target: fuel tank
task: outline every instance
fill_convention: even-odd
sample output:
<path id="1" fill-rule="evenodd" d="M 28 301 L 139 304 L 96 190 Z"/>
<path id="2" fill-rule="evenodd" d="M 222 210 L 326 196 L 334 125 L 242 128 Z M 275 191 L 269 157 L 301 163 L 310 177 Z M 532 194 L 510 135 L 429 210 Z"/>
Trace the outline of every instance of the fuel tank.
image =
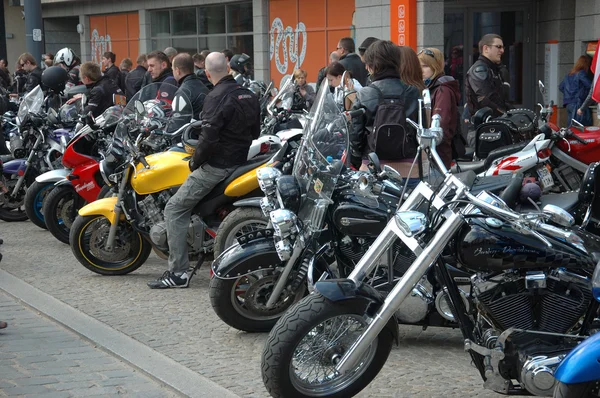
<path id="1" fill-rule="evenodd" d="M 586 268 L 593 272 L 596 264 L 591 254 L 595 252 L 600 253 L 600 244 L 592 235 L 583 231 L 572 229 L 576 234 L 583 239 L 583 245 L 588 251 L 589 255 L 562 241 L 546 236 L 553 246 L 548 248 L 542 241 L 530 236 L 519 233 L 508 224 L 496 219 L 488 218 L 486 219 L 473 219 L 461 229 L 456 240 L 456 251 L 460 265 L 473 272 L 498 272 L 510 269 L 538 269 L 543 267 Z"/>
<path id="2" fill-rule="evenodd" d="M 568 143 L 563 140 L 558 141 L 556 144 L 557 147 L 577 160 L 584 163 L 589 164 L 593 162 L 600 161 L 600 127 L 594 126 L 586 126 L 582 132 L 572 127 L 572 132 L 582 138 L 587 144 L 583 144 L 571 137 L 567 137 Z"/>
<path id="3" fill-rule="evenodd" d="M 385 227 L 388 221 L 388 205 L 380 198 L 377 200 L 357 195 L 351 190 L 340 193 L 332 210 L 332 218 L 337 230 L 346 235 L 361 237 L 377 237 Z"/>
<path id="4" fill-rule="evenodd" d="M 145 195 L 165 190 L 173 187 L 182 185 L 191 172 L 188 165 L 190 155 L 184 152 L 170 151 L 149 155 L 145 158 L 150 167 L 148 170 L 141 164 L 136 165 L 137 173 L 131 179 L 131 184 L 133 188 L 138 194 Z"/>

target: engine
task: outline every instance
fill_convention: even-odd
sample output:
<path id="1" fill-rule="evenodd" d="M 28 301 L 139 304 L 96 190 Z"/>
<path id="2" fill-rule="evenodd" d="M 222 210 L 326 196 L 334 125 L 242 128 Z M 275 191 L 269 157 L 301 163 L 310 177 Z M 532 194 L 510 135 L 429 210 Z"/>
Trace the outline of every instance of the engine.
<path id="1" fill-rule="evenodd" d="M 565 354 L 572 348 L 573 340 L 561 336 L 571 332 L 585 314 L 592 301 L 590 281 L 580 276 L 563 270 L 545 271 L 509 271 L 490 277 L 479 274 L 472 277 L 473 294 L 480 316 L 478 326 L 481 338 L 480 344 L 491 349 L 495 348 L 501 334 L 511 328 L 517 329 L 507 338 L 503 349 L 506 357 L 500 367 L 504 380 L 516 379 L 533 395 L 551 395 L 555 385 L 554 372 Z"/>

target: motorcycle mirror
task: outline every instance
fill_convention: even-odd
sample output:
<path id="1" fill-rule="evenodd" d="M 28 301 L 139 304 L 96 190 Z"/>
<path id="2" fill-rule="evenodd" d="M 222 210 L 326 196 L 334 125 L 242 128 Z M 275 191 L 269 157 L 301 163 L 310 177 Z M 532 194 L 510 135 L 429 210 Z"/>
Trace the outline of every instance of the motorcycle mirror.
<path id="1" fill-rule="evenodd" d="M 48 113 L 48 120 L 52 123 L 54 124 L 58 122 L 58 114 L 54 108 L 49 108 Z"/>
<path id="2" fill-rule="evenodd" d="M 383 169 L 386 174 L 390 179 L 399 183 L 402 183 L 402 177 L 400 173 L 395 169 L 388 165 L 384 165 Z"/>
<path id="3" fill-rule="evenodd" d="M 343 89 L 345 89 L 345 81 L 347 73 L 347 71 L 344 71 L 342 75 L 342 79 L 341 79 L 339 87 Z"/>
<path id="4" fill-rule="evenodd" d="M 381 172 L 381 166 L 380 161 L 378 157 L 375 152 L 372 152 L 368 154 L 369 161 L 369 165 L 370 169 L 372 167 L 374 172 L 377 173 Z"/>
<path id="5" fill-rule="evenodd" d="M 582 132 L 584 132 L 584 125 L 577 121 L 578 120 L 572 119 L 572 127 L 574 127 L 578 130 Z"/>
<path id="6" fill-rule="evenodd" d="M 431 97 L 429 89 L 424 89 L 422 92 L 423 101 L 423 105 L 425 109 L 431 109 Z"/>
<path id="7" fill-rule="evenodd" d="M 144 106 L 142 102 L 138 100 L 136 100 L 134 104 L 135 109 L 137 114 L 140 116 L 142 116 L 143 115 L 145 110 Z"/>
<path id="8" fill-rule="evenodd" d="M 548 216 L 551 221 L 561 226 L 566 227 L 570 227 L 574 224 L 575 220 L 574 220 L 573 216 L 563 209 L 559 207 L 554 205 L 549 204 L 544 206 L 542 210 L 545 215 Z"/>
<path id="9" fill-rule="evenodd" d="M 87 103 L 87 98 L 86 94 L 81 94 L 81 101 L 82 107 L 86 107 L 85 106 Z"/>

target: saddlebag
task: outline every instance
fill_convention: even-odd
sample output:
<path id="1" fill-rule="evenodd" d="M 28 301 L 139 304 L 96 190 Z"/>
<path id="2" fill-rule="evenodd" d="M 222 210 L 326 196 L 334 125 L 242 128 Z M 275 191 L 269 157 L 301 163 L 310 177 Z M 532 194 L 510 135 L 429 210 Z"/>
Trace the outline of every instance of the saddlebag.
<path id="1" fill-rule="evenodd" d="M 531 110 L 525 109 L 514 109 L 499 117 L 482 124 L 477 127 L 476 136 L 476 149 L 475 154 L 478 159 L 485 159 L 491 151 L 504 146 L 509 145 L 523 141 L 531 140 L 535 134 L 537 117 Z"/>

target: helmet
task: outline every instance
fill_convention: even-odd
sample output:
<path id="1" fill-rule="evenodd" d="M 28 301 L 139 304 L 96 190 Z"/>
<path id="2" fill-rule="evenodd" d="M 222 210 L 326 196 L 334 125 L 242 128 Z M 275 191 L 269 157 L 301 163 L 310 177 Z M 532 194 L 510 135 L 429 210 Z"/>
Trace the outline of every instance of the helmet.
<path id="1" fill-rule="evenodd" d="M 69 104 L 64 104 L 59 110 L 59 120 L 64 124 L 70 125 L 71 124 L 75 124 L 78 120 L 81 109 L 81 101 L 78 100 L 73 103 Z"/>
<path id="2" fill-rule="evenodd" d="M 183 132 L 181 140 L 183 145 L 186 152 L 192 155 L 194 154 L 196 147 L 198 143 L 198 138 L 201 131 L 202 121 L 198 121 L 189 125 Z"/>
<path id="3" fill-rule="evenodd" d="M 247 54 L 241 53 L 243 54 L 236 54 L 232 57 L 230 61 L 230 68 L 237 72 L 243 74 L 245 73 L 245 68 L 250 62 L 251 58 Z"/>
<path id="4" fill-rule="evenodd" d="M 172 112 L 172 108 L 170 104 L 166 101 L 157 99 L 149 100 L 144 102 L 144 106 L 146 111 L 146 116 L 150 118 L 163 119 L 169 118 Z"/>
<path id="5" fill-rule="evenodd" d="M 76 56 L 73 50 L 67 47 L 65 47 L 57 52 L 54 58 L 54 65 L 58 65 L 58 64 L 62 63 L 69 68 L 70 68 L 75 65 L 76 61 Z"/>
<path id="6" fill-rule="evenodd" d="M 57 93 L 63 91 L 68 78 L 67 72 L 59 66 L 53 66 L 44 70 L 42 74 L 42 84 L 49 88 L 51 90 Z"/>

